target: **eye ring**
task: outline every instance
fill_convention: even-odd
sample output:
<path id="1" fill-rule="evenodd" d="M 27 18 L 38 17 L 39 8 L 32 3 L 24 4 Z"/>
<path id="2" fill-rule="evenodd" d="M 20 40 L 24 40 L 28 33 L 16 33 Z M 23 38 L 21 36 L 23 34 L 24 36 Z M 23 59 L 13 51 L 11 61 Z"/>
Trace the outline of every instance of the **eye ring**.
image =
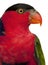
<path id="1" fill-rule="evenodd" d="M 24 9 L 21 8 L 17 10 L 18 13 L 23 14 L 24 13 Z"/>

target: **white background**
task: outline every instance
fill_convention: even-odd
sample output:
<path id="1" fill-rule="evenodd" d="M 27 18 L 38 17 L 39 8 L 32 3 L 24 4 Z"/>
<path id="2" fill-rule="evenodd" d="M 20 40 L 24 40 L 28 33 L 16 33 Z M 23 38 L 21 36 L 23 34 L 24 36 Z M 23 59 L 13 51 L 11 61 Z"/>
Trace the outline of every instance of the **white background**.
<path id="1" fill-rule="evenodd" d="M 42 26 L 40 28 L 40 25 L 37 25 L 33 24 L 35 25 L 31 24 L 29 28 L 30 28 L 30 31 L 37 35 L 39 37 L 42 47 L 44 54 L 46 62 L 46 65 L 48 65 L 48 0 L 0 0 L 0 17 L 1 17 L 6 9 L 10 6 L 17 3 L 26 3 L 31 5 L 38 11 L 39 11 L 42 16 Z"/>

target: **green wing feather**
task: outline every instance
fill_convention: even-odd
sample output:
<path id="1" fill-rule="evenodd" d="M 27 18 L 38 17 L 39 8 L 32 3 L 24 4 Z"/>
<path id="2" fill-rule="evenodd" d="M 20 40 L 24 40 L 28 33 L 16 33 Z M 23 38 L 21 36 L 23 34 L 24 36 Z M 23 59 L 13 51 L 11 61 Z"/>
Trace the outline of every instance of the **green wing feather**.
<path id="1" fill-rule="evenodd" d="M 35 54 L 38 64 L 39 65 L 45 65 L 45 61 L 44 56 L 42 50 L 40 43 L 40 42 L 37 36 L 36 35 L 35 46 Z"/>

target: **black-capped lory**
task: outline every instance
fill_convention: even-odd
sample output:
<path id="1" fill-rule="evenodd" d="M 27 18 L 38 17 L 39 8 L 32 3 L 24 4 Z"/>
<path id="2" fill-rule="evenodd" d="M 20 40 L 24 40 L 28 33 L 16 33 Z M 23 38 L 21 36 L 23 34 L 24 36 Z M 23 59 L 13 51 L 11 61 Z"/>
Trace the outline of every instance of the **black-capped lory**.
<path id="1" fill-rule="evenodd" d="M 43 54 L 39 39 L 38 38 L 36 35 L 30 32 L 29 27 L 30 24 L 40 24 L 41 26 L 42 22 L 42 18 L 39 12 L 36 11 L 35 8 L 34 8 L 31 6 L 27 4 L 19 3 L 20 4 L 16 4 L 8 8 L 4 13 L 0 19 L 0 65 L 45 65 L 44 55 Z"/>

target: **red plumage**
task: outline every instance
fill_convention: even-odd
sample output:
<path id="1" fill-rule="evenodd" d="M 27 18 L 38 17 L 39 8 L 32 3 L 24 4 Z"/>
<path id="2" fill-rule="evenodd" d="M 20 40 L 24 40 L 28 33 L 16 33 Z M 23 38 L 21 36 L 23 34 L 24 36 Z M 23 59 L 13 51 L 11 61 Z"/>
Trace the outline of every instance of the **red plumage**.
<path id="1" fill-rule="evenodd" d="M 0 57 L 2 62 L 8 63 L 12 64 L 17 63 L 29 62 L 29 64 L 27 65 L 37 65 L 36 59 L 34 55 L 35 49 L 35 35 L 30 32 L 28 27 L 29 25 L 28 20 L 29 22 L 28 18 L 29 16 L 29 12 L 26 12 L 22 14 L 20 14 L 14 11 L 7 11 L 9 12 L 5 12 L 5 14 L 1 17 L 3 18 L 1 18 L 4 26 L 6 35 L 4 36 L 0 36 Z"/>

